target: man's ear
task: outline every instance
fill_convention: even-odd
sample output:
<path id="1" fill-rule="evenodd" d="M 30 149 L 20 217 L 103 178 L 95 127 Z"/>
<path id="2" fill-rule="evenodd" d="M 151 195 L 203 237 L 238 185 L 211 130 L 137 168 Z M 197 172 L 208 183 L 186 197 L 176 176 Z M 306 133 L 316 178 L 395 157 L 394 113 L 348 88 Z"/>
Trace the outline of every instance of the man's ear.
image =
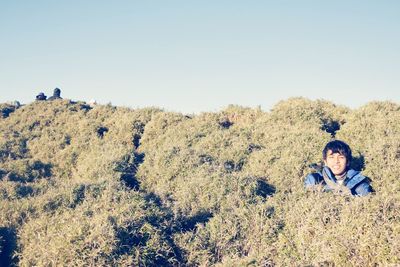
<path id="1" fill-rule="evenodd" d="M 324 165 L 327 165 L 327 161 L 325 159 L 324 161 Z"/>

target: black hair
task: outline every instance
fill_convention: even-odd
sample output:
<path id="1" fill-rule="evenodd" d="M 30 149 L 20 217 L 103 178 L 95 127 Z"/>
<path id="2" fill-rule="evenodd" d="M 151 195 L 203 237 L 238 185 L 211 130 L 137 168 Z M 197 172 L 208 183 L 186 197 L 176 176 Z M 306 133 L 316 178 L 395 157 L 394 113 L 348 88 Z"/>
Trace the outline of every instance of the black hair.
<path id="1" fill-rule="evenodd" d="M 351 164 L 350 163 L 352 159 L 352 153 L 351 149 L 348 144 L 340 140 L 336 140 L 328 142 L 323 150 L 322 155 L 323 153 L 323 159 L 326 160 L 328 151 L 331 150 L 333 154 L 334 153 L 338 153 L 345 156 L 347 161 L 347 164 Z"/>

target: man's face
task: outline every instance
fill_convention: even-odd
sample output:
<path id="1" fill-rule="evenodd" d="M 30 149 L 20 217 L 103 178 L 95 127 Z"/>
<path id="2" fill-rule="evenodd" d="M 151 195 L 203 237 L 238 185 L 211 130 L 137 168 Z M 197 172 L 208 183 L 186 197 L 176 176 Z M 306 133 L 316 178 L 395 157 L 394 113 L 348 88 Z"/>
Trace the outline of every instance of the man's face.
<path id="1" fill-rule="evenodd" d="M 332 153 L 332 151 L 330 150 L 328 150 L 326 158 L 326 160 L 324 160 L 326 166 L 328 166 L 331 170 L 335 176 L 341 175 L 344 173 L 345 173 L 347 165 L 347 160 L 345 156 L 339 153 Z"/>

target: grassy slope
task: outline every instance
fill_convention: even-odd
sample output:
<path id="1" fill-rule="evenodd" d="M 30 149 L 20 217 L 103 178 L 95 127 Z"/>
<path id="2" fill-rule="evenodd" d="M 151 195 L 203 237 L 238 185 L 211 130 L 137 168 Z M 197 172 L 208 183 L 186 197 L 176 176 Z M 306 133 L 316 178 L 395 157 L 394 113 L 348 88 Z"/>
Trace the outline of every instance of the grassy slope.
<path id="1" fill-rule="evenodd" d="M 399 182 L 396 175 L 400 170 L 400 106 L 387 102 L 372 102 L 354 111 L 328 102 L 295 98 L 278 103 L 271 112 L 232 106 L 218 113 L 204 113 L 193 117 L 151 109 L 134 110 L 104 106 L 89 109 L 84 104 L 61 101 L 34 103 L 20 108 L 0 120 L 0 256 L 2 261 L 23 266 L 40 265 L 225 265 L 268 265 L 357 265 L 362 266 L 400 264 L 400 241 Z M 362 198 L 352 198 L 317 192 L 305 192 L 302 179 L 310 170 L 308 164 L 319 161 L 322 148 L 336 130 L 336 137 L 349 143 L 356 158 L 354 164 L 372 179 L 377 194 Z"/>

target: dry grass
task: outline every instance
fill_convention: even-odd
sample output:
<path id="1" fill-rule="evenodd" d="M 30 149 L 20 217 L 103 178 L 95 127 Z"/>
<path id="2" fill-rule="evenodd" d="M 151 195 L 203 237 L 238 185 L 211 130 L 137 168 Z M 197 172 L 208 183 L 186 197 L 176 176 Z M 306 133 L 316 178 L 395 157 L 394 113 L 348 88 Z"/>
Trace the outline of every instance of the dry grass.
<path id="1" fill-rule="evenodd" d="M 387 102 L 372 102 L 354 111 L 325 101 L 312 101 L 301 98 L 293 98 L 279 103 L 269 112 L 231 105 L 221 112 L 190 116 L 153 109 L 133 110 L 109 106 L 97 106 L 90 110 L 84 103 L 67 101 L 37 102 L 18 108 L 0 121 L 0 256 L 6 263 L 24 266 L 97 266 L 118 265 L 153 266 L 157 265 L 186 266 L 352 266 L 400 265 L 400 241 L 399 182 L 397 177 L 400 170 L 400 105 Z M 376 193 L 365 198 L 343 197 L 317 191 L 304 191 L 303 178 L 310 170 L 308 164 L 321 161 L 321 149 L 334 135 L 350 144 L 356 157 L 353 165 L 372 179 Z M 4 233 L 16 233 L 14 237 Z"/>

